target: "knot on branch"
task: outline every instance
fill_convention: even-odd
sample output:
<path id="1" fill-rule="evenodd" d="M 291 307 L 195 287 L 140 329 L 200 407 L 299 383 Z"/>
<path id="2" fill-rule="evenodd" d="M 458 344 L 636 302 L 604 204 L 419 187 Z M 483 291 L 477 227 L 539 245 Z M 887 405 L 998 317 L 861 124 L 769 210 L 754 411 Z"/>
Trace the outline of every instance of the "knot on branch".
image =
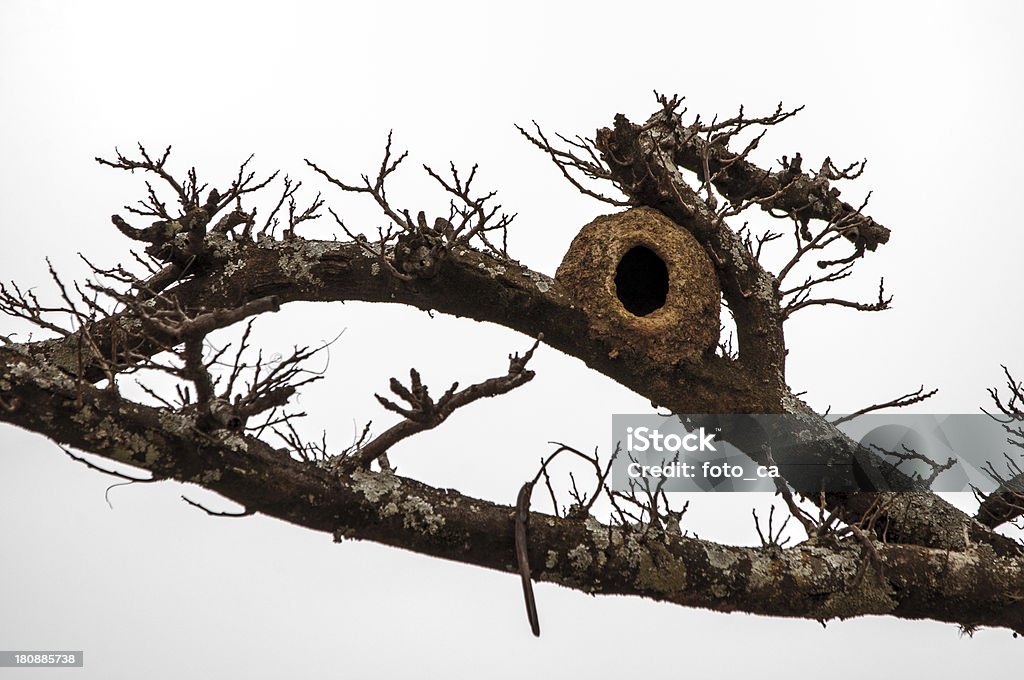
<path id="1" fill-rule="evenodd" d="M 264 188 L 277 176 L 276 172 L 262 180 L 257 180 L 255 174 L 247 168 L 252 156 L 242 163 L 234 180 L 224 192 L 201 182 L 194 167 L 186 171 L 183 177 L 171 173 L 167 166 L 171 146 L 159 156 L 151 155 L 143 145 L 138 144 L 138 157 L 129 157 L 115 149 L 116 157 L 112 160 L 95 158 L 100 164 L 133 173 L 138 170 L 159 180 L 158 185 L 146 181 L 146 197 L 134 205 L 126 205 L 123 209 L 135 216 L 155 218 L 148 228 L 135 228 L 119 215 L 111 216 L 112 222 L 121 233 L 134 240 L 150 244 L 145 252 L 154 258 L 179 268 L 175 275 L 187 269 L 194 273 L 203 268 L 224 263 L 224 255 L 205 241 L 208 234 L 234 234 L 235 227 L 244 226 L 243 233 L 235 238 L 248 239 L 255 219 L 255 209 L 247 211 L 242 208 L 242 197 Z M 293 196 L 299 185 L 293 185 L 285 178 L 285 196 L 271 214 L 271 220 L 285 201 L 290 198 L 290 229 L 298 222 L 315 218 L 320 204 L 318 200 L 302 214 L 296 213 Z M 176 208 L 165 199 L 167 195 L 173 196 Z M 211 227 L 218 215 L 223 213 L 222 217 Z"/>
<path id="2" fill-rule="evenodd" d="M 226 429 L 232 431 L 241 431 L 246 423 L 246 419 L 238 413 L 233 405 L 224 398 L 213 398 L 206 406 L 205 413 L 197 425 L 201 431 L 209 431 L 219 429 Z"/>
<path id="3" fill-rule="evenodd" d="M 425 229 L 418 229 L 414 231 L 401 233 L 397 239 L 394 251 L 393 266 L 398 272 L 411 279 L 429 279 L 435 277 L 448 254 L 448 248 L 444 241 L 443 237 Z"/>
<path id="4" fill-rule="evenodd" d="M 657 208 L 670 199 L 670 194 L 661 187 L 656 175 L 652 173 L 648 165 L 644 160 L 644 152 L 640 144 L 640 135 L 643 130 L 642 126 L 635 125 L 622 114 L 615 115 L 612 128 L 602 128 L 597 131 L 593 144 L 610 171 L 610 177 L 623 193 L 630 197 L 633 203 L 646 205 Z"/>

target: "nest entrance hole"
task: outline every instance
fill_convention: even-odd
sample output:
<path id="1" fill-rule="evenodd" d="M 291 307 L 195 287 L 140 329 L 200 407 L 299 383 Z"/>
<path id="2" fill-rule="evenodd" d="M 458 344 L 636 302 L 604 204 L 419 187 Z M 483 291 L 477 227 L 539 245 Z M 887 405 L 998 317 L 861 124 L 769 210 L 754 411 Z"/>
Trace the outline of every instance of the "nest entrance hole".
<path id="1" fill-rule="evenodd" d="M 666 301 L 669 283 L 667 266 L 655 252 L 645 246 L 637 245 L 627 251 L 618 264 L 615 276 L 616 294 L 625 309 L 636 316 L 645 316 L 663 307 Z"/>

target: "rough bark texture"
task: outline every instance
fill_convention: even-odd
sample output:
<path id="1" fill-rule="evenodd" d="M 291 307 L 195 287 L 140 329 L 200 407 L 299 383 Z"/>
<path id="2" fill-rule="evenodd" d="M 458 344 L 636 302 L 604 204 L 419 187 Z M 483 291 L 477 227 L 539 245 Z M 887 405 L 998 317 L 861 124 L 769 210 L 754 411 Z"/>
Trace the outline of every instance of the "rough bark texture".
<path id="1" fill-rule="evenodd" d="M 530 513 L 529 553 L 536 578 L 593 593 L 634 595 L 708 609 L 827 620 L 870 614 L 889 614 L 905 618 L 930 618 L 968 626 L 1004 626 L 1024 633 L 1024 557 L 1000 557 L 987 545 L 973 545 L 959 552 L 912 545 L 877 545 L 879 564 L 866 564 L 861 543 L 822 538 L 789 549 L 732 547 L 651 530 L 603 525 L 592 518 L 570 519 Z M 304 464 L 254 438 L 227 433 L 198 438 L 189 418 L 142 405 L 127 405 L 107 391 L 81 385 L 54 368 L 41 365 L 17 351 L 0 348 L 0 386 L 5 394 L 18 394 L 19 404 L 4 413 L 4 420 L 111 459 L 151 471 L 155 476 L 199 484 L 258 512 L 343 539 L 366 539 L 434 556 L 515 573 L 513 509 L 384 472 L 357 470 L 345 476 L 319 466 Z"/>

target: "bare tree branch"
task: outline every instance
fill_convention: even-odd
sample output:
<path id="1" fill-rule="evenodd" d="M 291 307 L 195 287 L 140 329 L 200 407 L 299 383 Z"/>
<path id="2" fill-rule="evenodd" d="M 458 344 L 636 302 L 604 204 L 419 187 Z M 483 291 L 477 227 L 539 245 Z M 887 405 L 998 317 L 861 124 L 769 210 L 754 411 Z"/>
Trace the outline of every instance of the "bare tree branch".
<path id="1" fill-rule="evenodd" d="M 491 397 L 506 393 L 534 379 L 534 372 L 525 368 L 543 338 L 542 334 L 522 357 L 517 354 L 509 355 L 509 369 L 506 375 L 471 385 L 457 392 L 458 382 L 454 383 L 436 402 L 431 398 L 427 387 L 422 384 L 419 374 L 415 369 L 410 369 L 410 385 L 408 389 L 393 377 L 390 383 L 391 390 L 410 406 L 403 407 L 379 395 L 375 395 L 379 403 L 387 409 L 401 415 L 404 419 L 356 450 L 345 462 L 346 468 L 367 466 L 398 443 L 412 435 L 440 425 L 456 410 L 481 398 Z"/>
<path id="2" fill-rule="evenodd" d="M 925 392 L 923 385 L 916 390 L 888 401 L 871 405 L 858 410 L 850 414 L 831 420 L 832 423 L 836 425 L 846 422 L 865 414 L 889 408 L 900 408 L 919 403 L 935 395 L 939 391 L 935 389 Z"/>

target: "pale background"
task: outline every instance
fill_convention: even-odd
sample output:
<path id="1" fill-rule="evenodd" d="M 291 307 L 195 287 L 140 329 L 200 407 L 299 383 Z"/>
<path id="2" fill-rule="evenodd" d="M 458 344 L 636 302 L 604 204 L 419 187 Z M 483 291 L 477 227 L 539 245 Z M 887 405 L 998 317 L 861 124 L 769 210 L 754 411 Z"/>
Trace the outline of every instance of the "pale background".
<path id="1" fill-rule="evenodd" d="M 764 163 L 799 150 L 813 168 L 829 153 L 838 163 L 870 158 L 864 178 L 843 193 L 852 201 L 875 189 L 869 213 L 894 231 L 891 243 L 861 263 L 850 293 L 870 299 L 883 273 L 896 307 L 881 315 L 807 309 L 788 325 L 789 381 L 816 407 L 846 412 L 926 384 L 941 391 L 925 408 L 935 412 L 976 412 L 1005 362 L 1022 374 L 1019 265 L 1024 242 L 1015 203 L 1022 179 L 1020 8 L 1017 3 L 863 3 L 846 8 L 820 3 L 521 3 L 505 8 L 466 4 L 211 3 L 6 3 L 0 4 L 0 267 L 2 275 L 50 295 L 44 257 L 70 276 L 82 274 L 78 251 L 107 266 L 126 255 L 129 243 L 110 226 L 109 215 L 140 196 L 141 178 L 99 167 L 91 158 L 144 142 L 155 149 L 174 143 L 178 170 L 192 164 L 222 187 L 250 152 L 258 170 L 283 169 L 324 193 L 353 226 L 373 231 L 384 222 L 366 202 L 327 188 L 301 162 L 307 156 L 349 180 L 375 168 L 388 129 L 412 160 L 391 191 L 398 204 L 437 207 L 439 195 L 418 165 L 480 162 L 480 188 L 497 188 L 507 209 L 520 213 L 509 240 L 515 257 L 550 275 L 579 227 L 607 208 L 579 195 L 512 127 L 535 118 L 550 130 L 591 135 L 619 112 L 641 121 L 655 109 L 652 90 L 684 94 L 693 112 L 732 114 L 741 102 L 753 113 L 769 112 L 779 100 L 808 108 L 768 137 L 758 158 Z M 518 677 L 658 675 L 664 677 L 783 677 L 802 670 L 837 678 L 864 676 L 949 677 L 1003 671 L 1019 657 L 1020 642 L 1001 629 L 961 638 L 954 625 L 873 618 L 828 624 L 696 611 L 629 598 L 592 597 L 550 585 L 536 586 L 544 637 L 530 637 L 517 578 L 366 543 L 344 542 L 265 518 L 213 519 L 179 500 L 182 493 L 225 509 L 231 505 L 177 484 L 122 486 L 103 496 L 112 480 L 70 461 L 49 440 L 6 426 L 0 433 L 0 649 L 84 649 L 87 668 L 60 674 L 88 678 L 277 677 Z M 435 389 L 504 372 L 507 352 L 525 349 L 528 339 L 501 328 L 388 305 L 293 305 L 257 324 L 261 344 L 273 353 L 334 338 L 328 379 L 302 392 L 307 433 L 327 427 L 341 447 L 364 422 L 391 423 L 371 395 L 416 365 Z M 466 408 L 442 427 L 402 445 L 391 457 L 405 475 L 508 503 L 555 438 L 584 448 L 607 447 L 611 413 L 645 411 L 648 402 L 551 349 L 538 351 L 535 381 L 510 395 Z M 749 508 L 767 511 L 771 496 L 695 496 L 683 527 L 726 543 L 756 543 Z M 330 238 L 325 222 L 304 235 Z M 22 330 L 4 319 L 0 331 Z"/>

